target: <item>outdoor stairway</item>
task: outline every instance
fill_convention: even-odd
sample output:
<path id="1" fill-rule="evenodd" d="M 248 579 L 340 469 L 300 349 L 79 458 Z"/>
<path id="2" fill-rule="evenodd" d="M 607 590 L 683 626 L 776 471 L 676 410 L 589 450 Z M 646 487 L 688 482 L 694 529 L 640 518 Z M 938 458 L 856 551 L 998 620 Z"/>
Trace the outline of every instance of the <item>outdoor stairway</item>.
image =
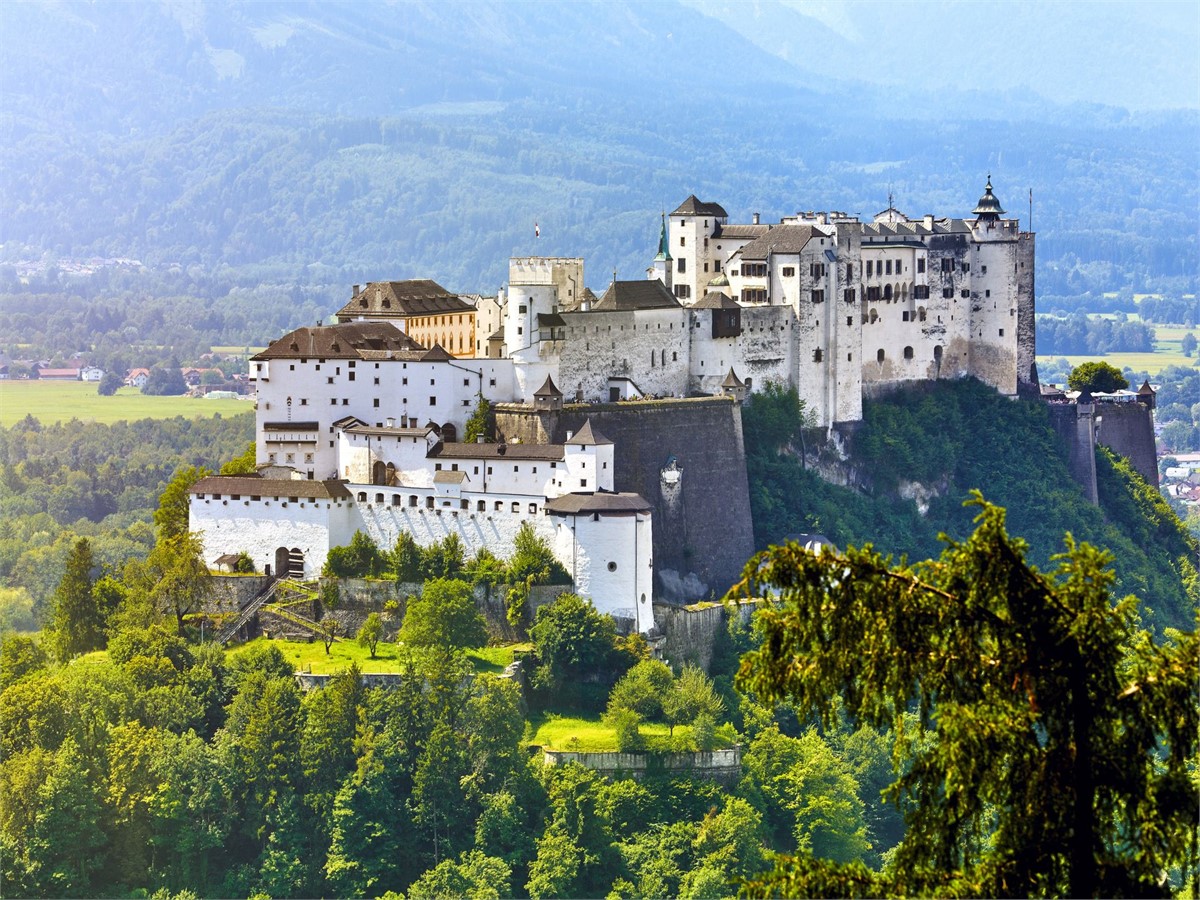
<path id="1" fill-rule="evenodd" d="M 246 625 L 262 606 L 274 597 L 279 584 L 277 580 L 272 579 L 240 612 L 234 620 L 221 629 L 216 638 L 218 644 L 223 645 L 229 642 Z"/>

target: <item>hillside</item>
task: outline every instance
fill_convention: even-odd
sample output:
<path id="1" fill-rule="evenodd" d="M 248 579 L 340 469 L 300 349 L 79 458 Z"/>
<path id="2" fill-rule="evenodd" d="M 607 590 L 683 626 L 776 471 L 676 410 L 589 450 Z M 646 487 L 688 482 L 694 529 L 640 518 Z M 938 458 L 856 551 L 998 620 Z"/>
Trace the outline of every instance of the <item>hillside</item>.
<path id="1" fill-rule="evenodd" d="M 865 403 L 863 425 L 849 443 L 850 458 L 844 465 L 827 454 L 826 469 L 848 471 L 859 489 L 835 486 L 802 467 L 798 456 L 763 447 L 748 455 L 756 545 L 763 547 L 791 533 L 820 532 L 841 546 L 871 543 L 882 552 L 917 559 L 936 556 L 940 550 L 939 533 L 961 541 L 971 532 L 974 509 L 962 505 L 973 489 L 1008 510 L 1008 529 L 1028 542 L 1030 559 L 1043 570 L 1052 567 L 1051 556 L 1062 551 L 1064 533 L 1112 552 L 1118 583 L 1113 595 L 1138 594 L 1147 623 L 1156 627 L 1193 628 L 1200 599 L 1196 543 L 1159 495 L 1122 461 L 1101 448 L 1097 460 L 1101 507 L 1088 504 L 1068 473 L 1065 457 L 1041 404 L 1010 401 L 975 381 L 935 382 Z M 924 514 L 900 495 L 921 497 L 928 507 Z M 747 431 L 754 430 L 754 404 L 747 408 Z"/>
<path id="2" fill-rule="evenodd" d="M 195 273 L 194 297 L 226 297 L 228 278 L 249 289 L 266 282 L 309 287 L 331 312 L 356 280 L 429 276 L 458 291 L 495 291 L 511 254 L 583 255 L 595 290 L 613 273 L 639 275 L 652 252 L 659 214 L 691 193 L 723 203 L 739 221 L 758 211 L 766 222 L 811 206 L 872 216 L 893 193 L 898 207 L 914 215 L 968 213 L 989 171 L 1005 206 L 1026 221 L 1031 189 L 1042 293 L 1194 289 L 1196 260 L 1194 152 L 1200 127 L 1196 109 L 1141 111 L 1056 102 L 1014 90 L 982 96 L 967 75 L 932 86 L 899 67 L 891 85 L 868 84 L 865 64 L 812 71 L 813 61 L 762 47 L 764 33 L 681 4 L 571 3 L 547 18 L 536 4 L 330 4 L 142 3 L 110 16 L 105 6 L 28 3 L 0 5 L 0 81 L 5 85 L 0 134 L 1 245 L 0 289 L 17 291 L 17 271 L 51 271 L 50 286 L 74 282 L 53 268 L 58 259 L 126 256 L 158 270 Z M 983 28 L 962 6 L 960 29 Z M 1001 57 L 1027 49 L 1016 43 L 992 48 Z M 795 24 L 794 40 L 822 38 Z M 156 275 L 133 289 L 156 291 Z"/>

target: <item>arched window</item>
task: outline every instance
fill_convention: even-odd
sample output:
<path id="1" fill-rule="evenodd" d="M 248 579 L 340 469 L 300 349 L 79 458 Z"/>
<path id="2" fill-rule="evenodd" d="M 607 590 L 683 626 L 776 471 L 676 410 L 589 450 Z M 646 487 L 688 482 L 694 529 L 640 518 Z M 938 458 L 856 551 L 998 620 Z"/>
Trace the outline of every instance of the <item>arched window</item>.
<path id="1" fill-rule="evenodd" d="M 885 352 L 882 348 L 877 351 L 877 362 L 881 364 L 885 361 Z"/>
<path id="2" fill-rule="evenodd" d="M 891 302 L 893 295 L 893 289 L 891 284 L 884 285 L 884 290 L 883 294 L 885 302 Z"/>
<path id="3" fill-rule="evenodd" d="M 914 352 L 912 346 L 906 346 L 903 351 L 904 359 L 909 360 L 913 359 Z"/>

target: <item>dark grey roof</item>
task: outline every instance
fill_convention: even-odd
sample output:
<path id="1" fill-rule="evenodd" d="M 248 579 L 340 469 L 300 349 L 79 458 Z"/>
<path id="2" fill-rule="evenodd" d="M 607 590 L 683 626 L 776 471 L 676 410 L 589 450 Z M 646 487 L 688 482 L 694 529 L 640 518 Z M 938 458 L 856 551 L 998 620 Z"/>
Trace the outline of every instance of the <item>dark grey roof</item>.
<path id="1" fill-rule="evenodd" d="M 429 450 L 428 458 L 451 459 L 518 459 L 541 460 L 561 460 L 565 457 L 563 445 L 545 444 L 507 444 L 485 443 L 442 443 Z"/>
<path id="2" fill-rule="evenodd" d="M 724 292 L 712 290 L 705 294 L 702 299 L 693 304 L 692 308 L 697 309 L 740 309 L 740 305 L 726 294 Z"/>
<path id="3" fill-rule="evenodd" d="M 534 393 L 534 397 L 562 397 L 563 395 L 554 383 L 551 376 L 547 375 L 546 380 L 538 390 Z"/>
<path id="4" fill-rule="evenodd" d="M 364 423 L 360 423 L 341 429 L 350 434 L 420 437 L 426 436 L 432 429 L 427 426 L 421 427 L 404 427 L 394 426 L 390 427 L 384 426 L 374 427 Z"/>
<path id="5" fill-rule="evenodd" d="M 335 428 L 348 428 L 354 425 L 367 425 L 367 423 L 357 417 L 349 415 L 336 420 L 332 423 Z"/>
<path id="6" fill-rule="evenodd" d="M 346 499 L 352 495 L 340 480 L 321 481 L 290 479 L 269 479 L 256 476 L 243 475 L 239 476 L 208 476 L 198 481 L 191 489 L 191 494 L 240 494 L 246 496 L 265 496 L 275 498 L 297 497 L 308 499 Z"/>
<path id="7" fill-rule="evenodd" d="M 314 431 L 319 430 L 319 423 L 315 421 L 305 421 L 301 422 L 264 422 L 263 427 L 264 431 Z"/>
<path id="8" fill-rule="evenodd" d="M 611 445 L 613 442 L 602 435 L 599 431 L 594 429 L 589 418 L 582 427 L 565 443 L 583 446 Z"/>
<path id="9" fill-rule="evenodd" d="M 562 316 L 556 313 L 548 314 L 537 314 L 537 323 L 539 328 L 548 327 L 564 327 L 566 323 Z"/>
<path id="10" fill-rule="evenodd" d="M 449 313 L 461 313 L 473 311 L 474 307 L 432 280 L 420 279 L 400 281 L 373 282 L 363 286 L 337 314 L 340 319 L 352 319 L 359 316 L 382 317 L 410 317 Z"/>
<path id="11" fill-rule="evenodd" d="M 985 192 L 978 202 L 976 207 L 973 211 L 974 214 L 981 217 L 997 217 L 1006 212 L 1001 207 L 1000 203 L 993 192 L 989 174 L 988 180 L 985 188 Z"/>
<path id="12" fill-rule="evenodd" d="M 768 224 L 733 224 L 729 225 L 719 225 L 712 235 L 712 239 L 745 240 L 752 240 L 761 236 L 771 230 L 772 226 Z"/>
<path id="13" fill-rule="evenodd" d="M 569 494 L 548 500 L 544 506 L 550 514 L 565 515 L 588 514 L 597 513 L 603 515 L 631 515 L 641 512 L 648 512 L 652 510 L 651 504 L 638 494 L 628 493 L 597 493 L 593 494 Z"/>
<path id="14" fill-rule="evenodd" d="M 824 232 L 819 232 L 811 225 L 779 225 L 744 246 L 740 252 L 742 260 L 766 260 L 769 254 L 799 254 L 815 235 L 824 236 Z"/>
<path id="15" fill-rule="evenodd" d="M 642 309 L 669 308 L 678 308 L 682 305 L 661 282 L 656 280 L 614 281 L 600 300 L 592 305 L 592 311 L 624 311 Z"/>
<path id="16" fill-rule="evenodd" d="M 745 383 L 740 379 L 738 377 L 732 367 L 731 367 L 721 386 L 725 388 L 741 388 L 745 387 Z"/>
<path id="17" fill-rule="evenodd" d="M 368 359 L 367 354 L 373 352 L 377 354 L 427 352 L 423 347 L 390 322 L 363 321 L 324 326 L 300 328 L 275 341 L 252 359 L 258 361 L 280 358 L 325 358 Z"/>
<path id="18" fill-rule="evenodd" d="M 719 204 L 699 201 L 693 193 L 670 215 L 707 215 L 722 218 L 726 218 L 728 214 Z"/>

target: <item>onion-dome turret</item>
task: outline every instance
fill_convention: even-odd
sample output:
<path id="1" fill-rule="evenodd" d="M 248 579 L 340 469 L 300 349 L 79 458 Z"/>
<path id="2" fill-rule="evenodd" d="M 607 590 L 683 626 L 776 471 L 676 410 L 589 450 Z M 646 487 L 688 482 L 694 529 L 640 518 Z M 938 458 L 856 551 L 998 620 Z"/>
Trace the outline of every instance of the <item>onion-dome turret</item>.
<path id="1" fill-rule="evenodd" d="M 979 200 L 973 213 L 979 220 L 993 222 L 1006 212 L 994 194 L 989 174 L 984 194 Z"/>

